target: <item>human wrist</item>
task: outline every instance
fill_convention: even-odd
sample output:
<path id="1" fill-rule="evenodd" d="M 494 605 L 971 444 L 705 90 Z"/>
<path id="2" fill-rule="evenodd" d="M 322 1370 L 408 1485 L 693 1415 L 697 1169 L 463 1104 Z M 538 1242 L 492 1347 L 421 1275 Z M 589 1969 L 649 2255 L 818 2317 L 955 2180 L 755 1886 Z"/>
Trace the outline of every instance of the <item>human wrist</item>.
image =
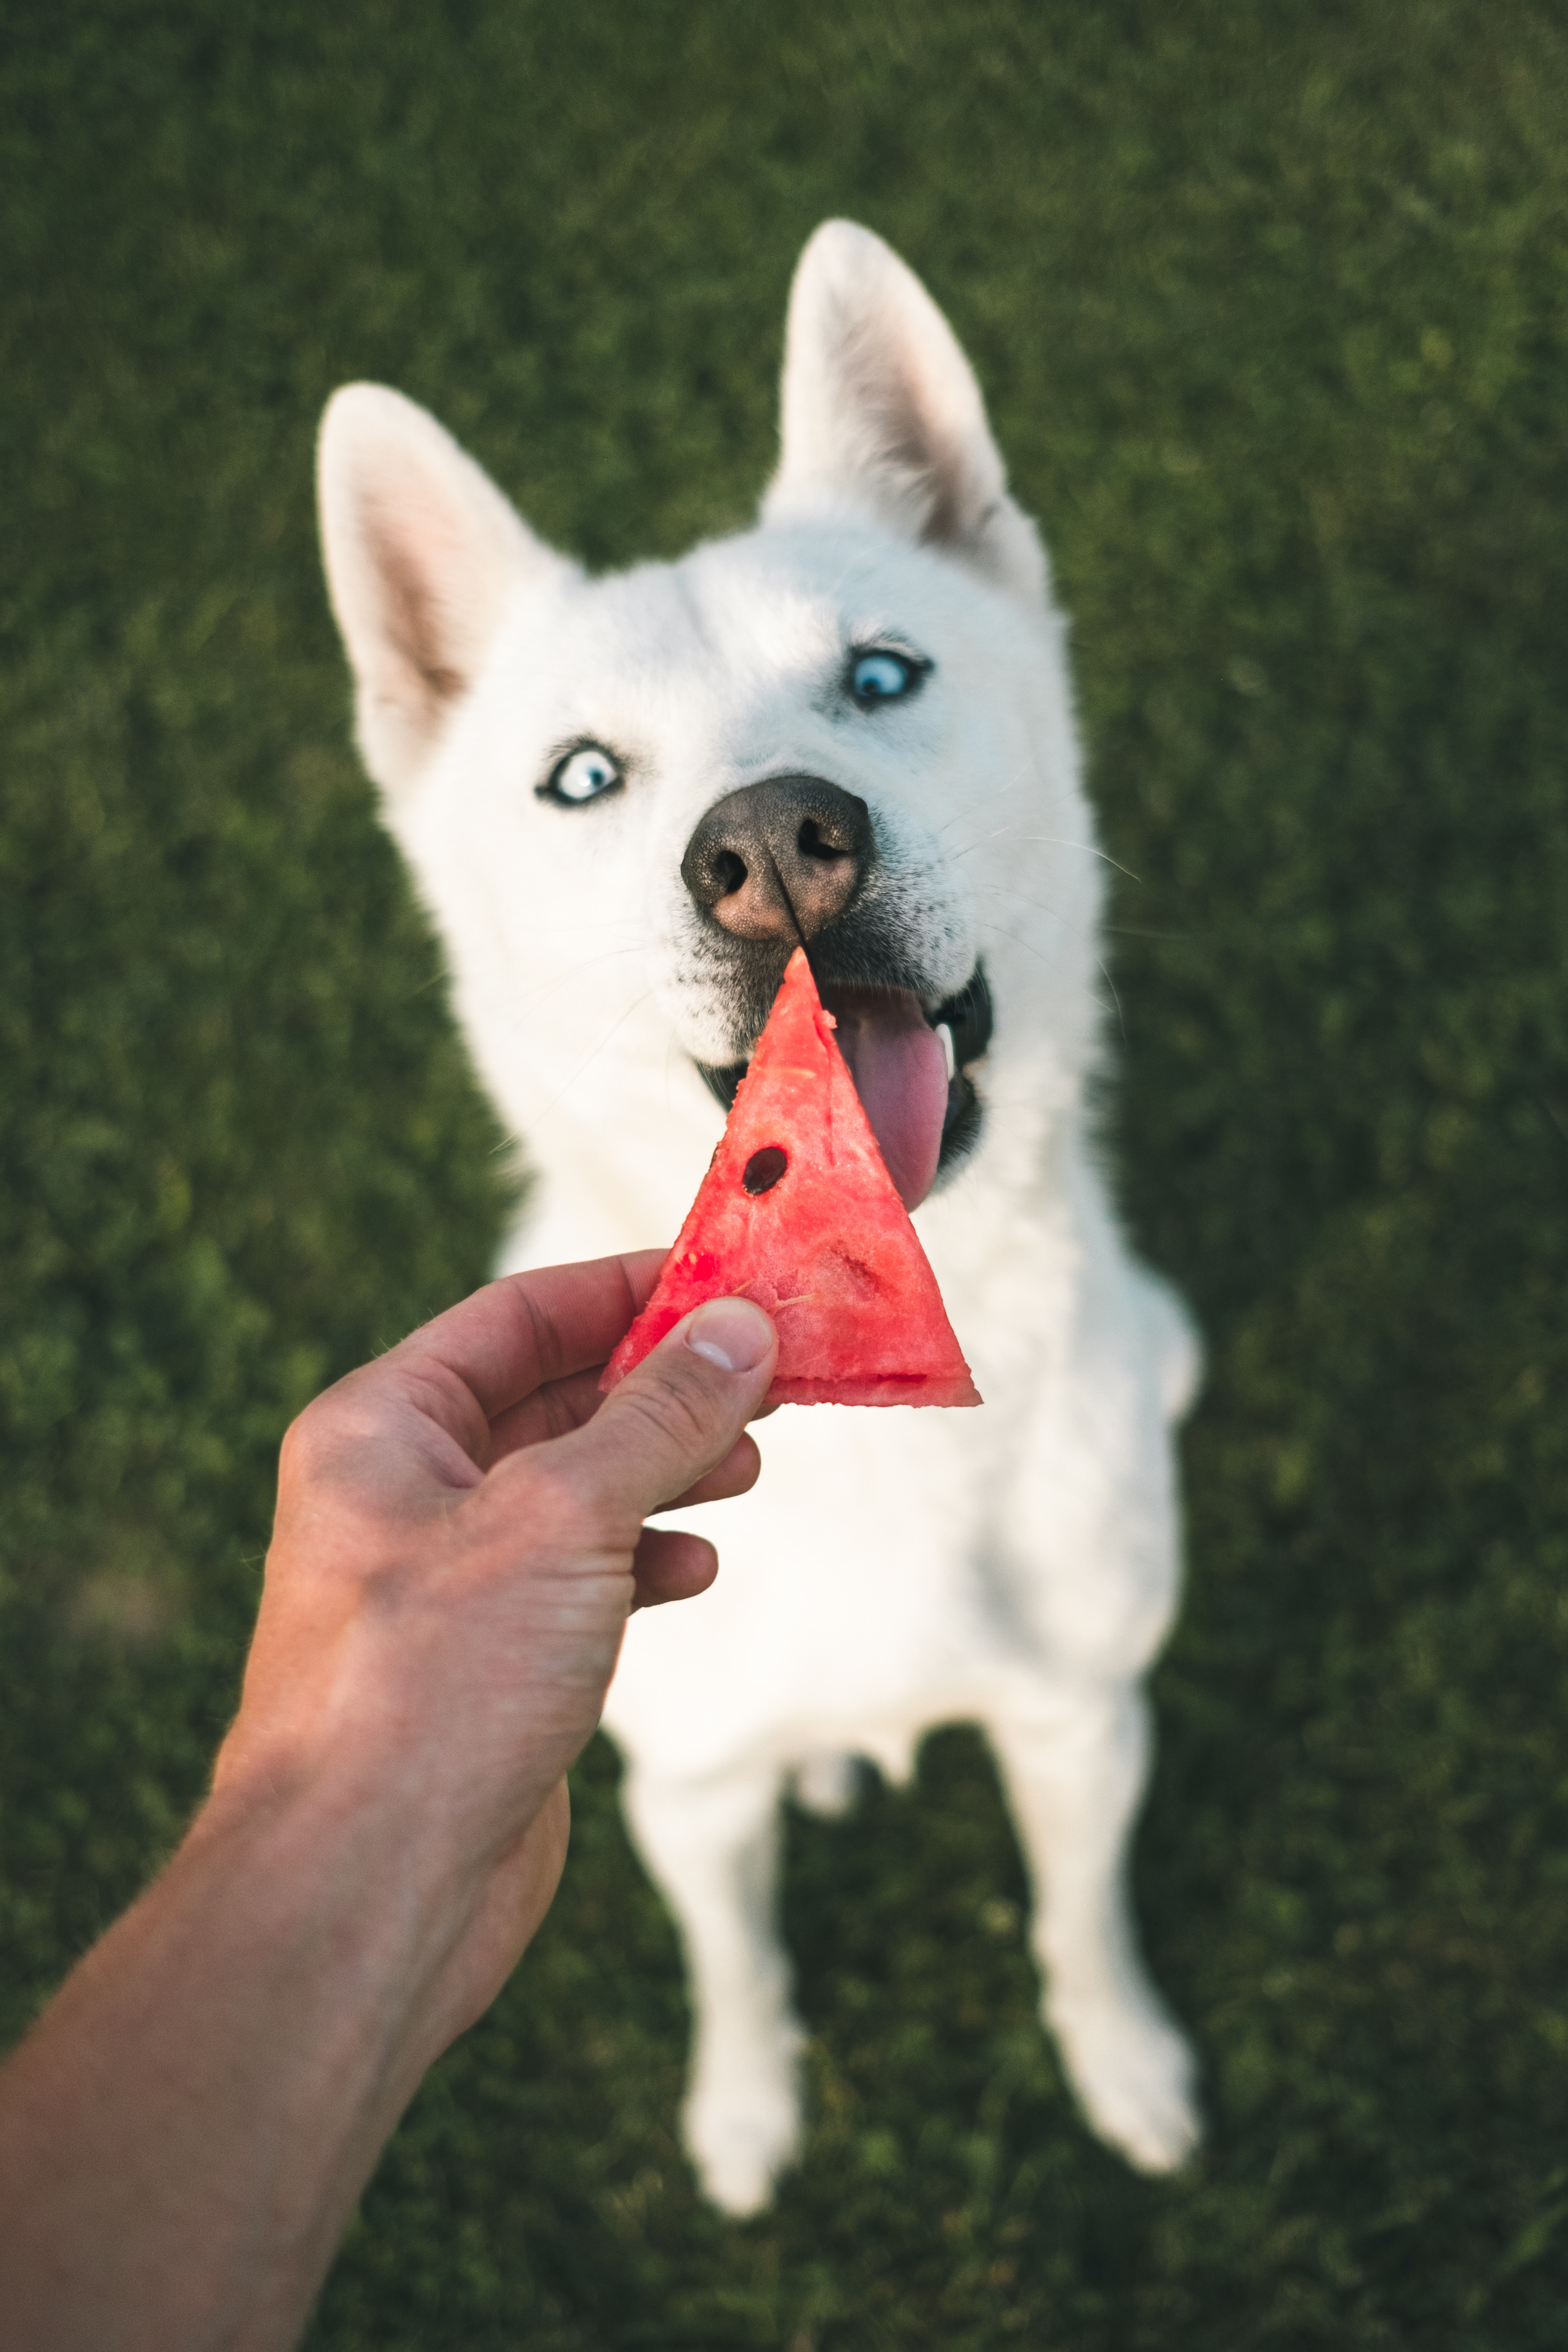
<path id="1" fill-rule="evenodd" d="M 279 1919 L 342 1911 L 364 1927 L 367 1946 L 412 1992 L 421 1977 L 439 1969 L 481 1887 L 484 1864 L 470 1852 L 437 1792 L 416 1787 L 418 1773 L 395 1753 L 370 1740 L 340 1738 L 322 1746 L 278 1736 L 252 1744 L 237 1725 L 218 1752 L 210 1793 L 193 1822 L 185 1844 L 195 1852 L 223 1853 L 226 1868 L 243 1869 L 263 1888 Z"/>
<path id="2" fill-rule="evenodd" d="M 392 1805 L 368 1792 L 357 1776 L 319 1772 L 272 1753 L 264 1769 L 250 1762 L 215 1785 L 171 1866 L 221 1884 L 244 1908 L 248 1943 L 261 1967 L 274 1954 L 279 1965 L 310 1969 L 313 1987 L 331 1979 L 331 1998 L 385 2044 L 384 2063 L 413 2035 L 422 2001 L 447 1959 L 473 1899 L 456 1864 L 433 1853 L 427 1841 L 401 1834 Z"/>
<path id="3" fill-rule="evenodd" d="M 326 1741 L 251 1734 L 241 1717 L 220 1751 L 212 1790 L 186 1844 L 226 1851 L 226 1865 L 268 1894 L 268 1912 L 280 1931 L 332 1936 L 339 1963 L 357 1979 L 359 1997 L 387 2035 L 387 2055 L 414 2088 L 424 2071 L 494 1997 L 547 1908 L 563 1863 L 567 1818 L 562 1773 L 544 1759 L 531 1778 L 514 1774 L 500 1820 L 483 1803 L 481 1771 L 425 1754 L 416 1741 L 385 1741 L 359 1731 Z"/>

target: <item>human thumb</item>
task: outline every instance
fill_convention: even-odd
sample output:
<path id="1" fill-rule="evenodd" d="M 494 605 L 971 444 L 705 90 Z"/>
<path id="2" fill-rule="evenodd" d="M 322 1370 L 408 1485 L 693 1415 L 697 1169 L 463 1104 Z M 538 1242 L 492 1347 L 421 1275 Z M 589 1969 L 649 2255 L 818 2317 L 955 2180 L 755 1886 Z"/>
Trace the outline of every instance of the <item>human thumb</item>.
<path id="1" fill-rule="evenodd" d="M 676 1497 L 724 1459 L 767 1392 L 776 1362 L 777 1340 L 773 1322 L 759 1307 L 742 1297 L 724 1297 L 706 1302 L 683 1319 L 613 1389 L 592 1419 L 562 1446 L 571 1453 L 578 1490 L 614 1520 L 635 1524 Z"/>

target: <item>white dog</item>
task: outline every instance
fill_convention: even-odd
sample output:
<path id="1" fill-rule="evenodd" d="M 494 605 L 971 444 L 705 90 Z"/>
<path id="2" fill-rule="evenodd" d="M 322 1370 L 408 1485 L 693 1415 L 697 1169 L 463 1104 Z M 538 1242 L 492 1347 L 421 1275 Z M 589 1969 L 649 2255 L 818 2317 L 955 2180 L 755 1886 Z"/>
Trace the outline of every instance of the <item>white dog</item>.
<path id="1" fill-rule="evenodd" d="M 995 1749 L 1032 1881 L 1045 2013 L 1091 2125 L 1143 2169 L 1177 2166 L 1197 2139 L 1190 2055 L 1142 1971 L 1124 1886 L 1124 1856 L 1150 1763 L 1143 1675 L 1171 1625 L 1180 1570 L 1172 1430 L 1194 1389 L 1198 1351 L 1174 1297 L 1128 1256 L 1096 1168 L 1084 1092 L 1098 1055 L 1100 867 L 1081 786 L 1061 622 L 1035 527 L 1011 500 L 973 376 L 942 317 L 900 259 L 866 230 L 829 222 L 803 255 L 789 307 L 780 463 L 754 530 L 598 581 L 535 539 L 497 489 L 425 412 L 379 386 L 340 391 L 321 433 L 321 492 L 329 584 L 355 677 L 362 752 L 448 954 L 457 1013 L 501 1116 L 526 1142 L 537 1177 L 506 1268 L 670 1243 L 691 1201 L 792 946 L 804 935 L 891 1171 L 916 1220 L 985 1404 L 982 1412 L 790 1409 L 769 1423 L 758 1490 L 717 1510 L 724 1572 L 701 1602 L 634 1620 L 605 1718 L 628 1760 L 626 1803 L 637 1843 L 682 1927 L 697 2012 L 685 2134 L 707 2192 L 732 2213 L 760 2206 L 798 2145 L 797 2029 L 773 1914 L 777 1801 L 786 1781 L 824 1811 L 847 1801 L 857 1754 L 902 1780 L 923 1731 L 958 1717 L 980 1722 Z"/>

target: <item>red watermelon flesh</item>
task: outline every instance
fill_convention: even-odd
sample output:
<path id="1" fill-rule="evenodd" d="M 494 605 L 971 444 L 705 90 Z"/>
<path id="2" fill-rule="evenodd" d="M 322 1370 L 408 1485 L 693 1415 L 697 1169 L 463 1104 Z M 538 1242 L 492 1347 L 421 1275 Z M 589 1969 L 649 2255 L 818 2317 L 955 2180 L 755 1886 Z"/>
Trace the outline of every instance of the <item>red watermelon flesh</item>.
<path id="1" fill-rule="evenodd" d="M 775 1318 L 781 1349 L 768 1402 L 973 1406 L 981 1402 L 948 1321 L 933 1274 L 880 1152 L 802 950 L 795 950 L 702 1185 L 649 1300 L 610 1359 L 600 1386 L 612 1388 L 693 1307 L 714 1297 L 744 1294 Z"/>

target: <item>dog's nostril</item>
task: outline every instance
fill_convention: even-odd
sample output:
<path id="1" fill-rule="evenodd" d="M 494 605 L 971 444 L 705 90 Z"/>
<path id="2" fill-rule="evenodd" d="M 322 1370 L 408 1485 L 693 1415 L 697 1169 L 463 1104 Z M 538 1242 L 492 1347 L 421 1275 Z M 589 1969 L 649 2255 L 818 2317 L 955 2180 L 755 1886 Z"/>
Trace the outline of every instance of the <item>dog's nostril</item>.
<path id="1" fill-rule="evenodd" d="M 776 1184 L 784 1173 L 788 1164 L 787 1156 L 781 1147 L 764 1147 L 751 1156 L 742 1171 L 742 1185 L 747 1193 L 753 1196 L 763 1193 Z"/>
<path id="2" fill-rule="evenodd" d="M 801 825 L 797 838 L 797 846 L 803 855 L 823 863 L 830 863 L 850 853 L 846 845 L 825 836 L 817 821 L 808 817 Z"/>
<path id="3" fill-rule="evenodd" d="M 747 879 L 748 870 L 743 859 L 735 852 L 724 848 L 717 854 L 712 862 L 712 874 L 721 898 L 727 897 L 741 889 Z"/>

